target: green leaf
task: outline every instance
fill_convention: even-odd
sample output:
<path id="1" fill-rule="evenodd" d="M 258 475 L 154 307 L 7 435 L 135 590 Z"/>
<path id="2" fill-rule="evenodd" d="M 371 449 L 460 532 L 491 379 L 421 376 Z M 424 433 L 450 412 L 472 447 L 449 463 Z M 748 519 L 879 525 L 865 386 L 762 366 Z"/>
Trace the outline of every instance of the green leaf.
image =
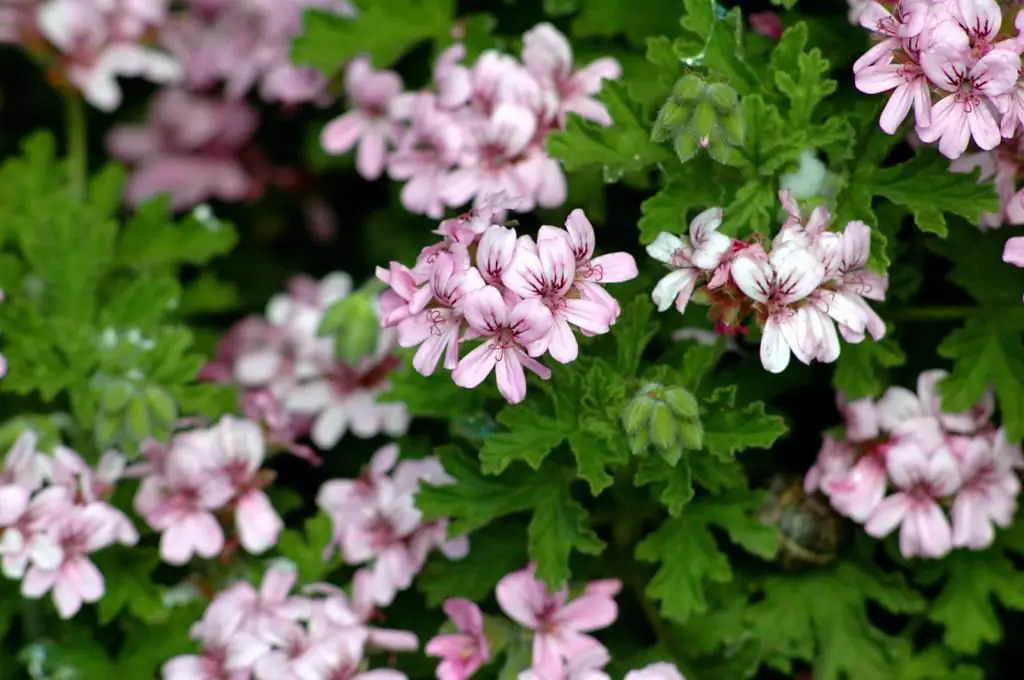
<path id="1" fill-rule="evenodd" d="M 979 184 L 975 173 L 963 174 L 949 172 L 949 161 L 929 147 L 919 148 L 913 159 L 897 165 L 876 170 L 870 180 L 870 190 L 873 195 L 883 197 L 894 203 L 910 210 L 919 229 L 943 237 L 948 233 L 945 212 L 958 215 L 975 224 L 980 223 L 982 212 L 999 212 L 999 202 L 993 183 L 987 182 Z"/>
<path id="2" fill-rule="evenodd" d="M 744 59 L 743 18 L 739 8 L 733 8 L 720 17 L 718 3 L 714 0 L 684 0 L 684 14 L 680 22 L 683 28 L 698 36 L 696 40 L 690 39 L 677 42 L 675 48 L 686 63 L 704 66 L 728 80 L 730 85 L 743 96 L 758 89 L 759 81 L 757 73 Z"/>
<path id="3" fill-rule="evenodd" d="M 907 651 L 897 663 L 894 678 L 898 680 L 984 680 L 985 674 L 983 670 L 974 666 L 968 666 L 957 662 L 954 655 L 944 647 L 938 645 L 934 645 L 922 651 L 914 651 L 906 647 Z"/>
<path id="4" fill-rule="evenodd" d="M 714 171 L 709 160 L 705 158 L 697 158 L 681 166 L 677 165 L 659 191 L 641 204 L 642 216 L 637 225 L 640 231 L 640 243 L 649 244 L 662 232 L 678 235 L 687 232 L 690 216 L 709 207 L 721 205 L 725 199 L 721 183 L 705 181 Z"/>
<path id="5" fill-rule="evenodd" d="M 727 345 L 725 338 L 720 338 L 713 344 L 707 344 L 692 342 L 683 355 L 682 364 L 679 374 L 679 385 L 696 394 L 705 378 L 714 370 L 724 353 Z"/>
<path id="6" fill-rule="evenodd" d="M 655 164 L 672 160 L 672 153 L 665 147 L 652 141 L 650 126 L 639 106 L 630 100 L 625 87 L 622 83 L 605 80 L 598 98 L 606 105 L 614 123 L 611 127 L 604 127 L 571 114 L 568 118 L 565 130 L 549 133 L 546 144 L 548 153 L 554 157 L 561 159 L 566 170 L 572 171 L 598 164 L 604 168 L 607 181 L 614 181 L 624 174 L 640 170 Z"/>
<path id="7" fill-rule="evenodd" d="M 947 648 L 964 654 L 975 655 L 985 644 L 997 644 L 1004 636 L 1001 613 L 996 609 L 994 602 L 1016 611 L 1024 611 L 1024 575 L 998 545 L 986 551 L 955 551 L 923 572 L 920 579 L 927 584 L 933 584 L 940 579 L 944 580 L 943 587 L 926 612 L 928 619 L 944 628 L 943 642 Z"/>
<path id="8" fill-rule="evenodd" d="M 1020 341 L 1024 330 L 1024 313 L 1002 314 L 982 314 L 967 321 L 963 328 L 955 330 L 941 342 L 937 350 L 939 355 L 954 362 L 950 375 L 940 383 L 944 408 L 952 413 L 970 410 L 992 385 L 994 388 L 1002 415 L 1002 423 L 1011 441 L 1024 437 L 1024 344 Z"/>
<path id="9" fill-rule="evenodd" d="M 332 540 L 333 532 L 330 518 L 325 514 L 321 513 L 307 519 L 304 523 L 302 532 L 296 529 L 286 529 L 281 535 L 277 545 L 278 552 L 297 566 L 300 583 L 310 583 L 322 581 L 327 575 L 341 564 L 341 557 L 335 552 L 329 560 L 324 560 L 324 551 Z"/>
<path id="10" fill-rule="evenodd" d="M 98 322 L 101 328 L 112 327 L 116 328 L 136 326 L 142 328 L 150 328 L 166 318 L 180 303 L 181 289 L 176 279 L 167 275 L 153 278 L 136 279 L 129 285 L 119 285 L 100 312 Z"/>
<path id="11" fill-rule="evenodd" d="M 730 458 L 739 452 L 749 448 L 770 448 L 776 440 L 788 431 L 784 420 L 778 416 L 769 415 L 765 412 L 763 402 L 753 402 L 741 407 L 735 407 L 736 386 L 717 388 L 704 403 L 701 419 L 704 426 L 704 441 L 707 452 L 719 458 Z"/>
<path id="12" fill-rule="evenodd" d="M 603 551 L 605 544 L 588 525 L 589 514 L 571 495 L 566 485 L 549 485 L 543 487 L 537 498 L 533 517 L 528 528 L 528 551 L 530 559 L 536 564 L 536 576 L 554 592 L 568 580 L 570 573 L 568 564 L 570 553 L 574 549 L 585 554 L 596 555 Z"/>
<path id="13" fill-rule="evenodd" d="M 481 411 L 487 391 L 483 387 L 472 390 L 461 388 L 453 383 L 450 374 L 444 371 L 437 371 L 431 376 L 423 376 L 413 369 L 411 354 L 407 354 L 402 366 L 389 375 L 390 389 L 378 400 L 382 402 L 401 402 L 406 406 L 411 415 L 424 418 L 432 418 L 449 420 Z"/>
<path id="14" fill-rule="evenodd" d="M 640 459 L 634 479 L 634 486 L 654 485 L 659 493 L 658 498 L 673 517 L 677 517 L 682 513 L 684 506 L 694 498 L 693 481 L 688 452 L 684 452 L 679 461 L 674 465 L 669 464 L 662 456 L 649 455 Z"/>
<path id="15" fill-rule="evenodd" d="M 480 451 L 481 468 L 484 473 L 493 475 L 502 473 L 513 461 L 521 460 L 535 470 L 539 469 L 547 455 L 564 441 L 572 432 L 572 425 L 541 414 L 526 404 L 505 407 L 497 416 L 497 421 L 506 427 L 507 431 L 494 433 L 485 440 Z"/>
<path id="16" fill-rule="evenodd" d="M 677 25 L 679 14 L 679 3 L 652 2 L 643 12 L 636 11 L 636 5 L 628 0 L 583 0 L 579 13 L 573 20 L 571 34 L 576 38 L 606 37 L 623 34 L 635 45 L 643 45 L 649 36 L 656 35 L 664 32 L 667 26 Z M 549 6 L 556 1 L 564 2 L 567 0 L 545 0 Z"/>
<path id="17" fill-rule="evenodd" d="M 137 546 L 129 549 L 110 548 L 95 555 L 93 560 L 104 575 L 106 583 L 106 592 L 97 605 L 98 618 L 101 625 L 106 625 L 117 618 L 125 610 L 145 622 L 153 623 L 165 614 L 164 594 L 165 588 L 153 579 L 152 572 L 161 563 L 157 549 L 144 546 Z"/>
<path id="18" fill-rule="evenodd" d="M 887 369 L 899 367 L 905 363 L 907 357 L 891 337 L 875 342 L 867 339 L 857 344 L 844 345 L 837 361 L 832 383 L 835 389 L 843 391 L 849 399 L 855 400 L 867 397 L 878 397 L 889 384 Z"/>
<path id="19" fill-rule="evenodd" d="M 612 330 L 617 346 L 617 361 L 616 366 L 623 375 L 635 374 L 638 369 L 642 355 L 650 341 L 656 334 L 661 324 L 652 320 L 654 309 L 648 294 L 641 294 L 625 307 Z"/>
<path id="20" fill-rule="evenodd" d="M 452 519 L 451 532 L 456 535 L 470 533 L 501 517 L 532 508 L 546 486 L 552 482 L 551 477 L 543 471 L 535 472 L 520 468 L 509 469 L 499 477 L 482 475 L 478 465 L 457 446 L 445 446 L 437 449 L 437 454 L 447 473 L 456 480 L 455 484 L 437 486 L 423 485 L 415 500 L 427 520 L 446 518 Z"/>
<path id="21" fill-rule="evenodd" d="M 832 566 L 800 573 L 777 573 L 767 576 L 762 585 L 763 599 L 749 606 L 747 613 L 751 632 L 761 640 L 767 662 L 784 671 L 790 670 L 792 660 L 797 659 L 813 664 L 815 680 L 842 680 L 846 678 L 861 680 L 889 680 L 894 661 L 902 651 L 898 639 L 887 636 L 871 624 L 866 609 L 870 599 L 892 613 L 914 613 L 923 609 L 924 601 L 898 574 L 884 574 L 848 561 L 841 561 Z"/>
<path id="22" fill-rule="evenodd" d="M 291 54 L 293 62 L 299 65 L 314 67 L 330 75 L 338 71 L 344 63 L 361 53 L 370 56 L 376 68 L 388 67 L 418 44 L 429 39 L 444 41 L 454 22 L 455 0 L 356 0 L 357 17 L 349 18 L 321 10 L 305 10 L 302 32 L 293 40 Z"/>
<path id="23" fill-rule="evenodd" d="M 955 221 L 950 227 L 947 238 L 943 240 L 929 239 L 927 245 L 929 249 L 941 255 L 953 263 L 952 271 L 948 275 L 948 280 L 962 288 L 982 306 L 1019 308 L 1024 286 L 1024 269 L 1008 266 L 1002 262 L 1002 254 L 1007 238 L 1022 233 L 1020 229 L 1004 228 L 980 232 L 974 224 Z"/>
<path id="24" fill-rule="evenodd" d="M 139 271 L 179 264 L 202 265 L 219 256 L 230 252 L 237 243 L 238 235 L 232 224 L 214 217 L 208 207 L 201 206 L 179 223 L 171 219 L 169 197 L 161 196 L 146 202 L 138 208 L 122 231 L 117 245 L 114 264 L 119 267 Z"/>
<path id="25" fill-rule="evenodd" d="M 680 517 L 667 520 L 659 529 L 645 538 L 636 548 L 636 558 L 641 561 L 661 564 L 645 590 L 647 596 L 660 602 L 661 615 L 684 624 L 692 615 L 706 613 L 708 606 L 705 591 L 707 582 L 729 583 L 734 575 L 728 559 L 722 551 L 709 528 L 713 525 L 723 528 L 733 543 L 764 558 L 772 558 L 778 549 L 778 536 L 775 529 L 757 520 L 755 514 L 760 504 L 760 495 L 740 493 L 691 502 Z"/>
<path id="26" fill-rule="evenodd" d="M 837 82 L 827 77 L 830 70 L 830 64 L 822 55 L 820 50 L 815 48 L 808 52 L 803 52 L 803 45 L 806 41 L 807 30 L 803 23 L 788 29 L 783 36 L 778 49 L 782 49 L 786 55 L 784 59 L 789 62 L 792 44 L 783 45 L 791 34 L 796 34 L 792 41 L 801 43 L 794 63 L 786 63 L 784 68 L 775 70 L 774 81 L 777 88 L 789 98 L 790 105 L 788 118 L 794 126 L 806 129 L 810 127 L 815 109 L 822 101 L 836 90 Z M 773 52 L 773 62 L 777 61 Z"/>
<path id="27" fill-rule="evenodd" d="M 425 596 L 428 606 L 437 607 L 447 598 L 462 597 L 478 602 L 486 599 L 503 576 L 521 567 L 527 560 L 525 527 L 515 522 L 499 521 L 490 527 L 473 535 L 471 549 L 467 556 L 454 562 L 434 552 L 416 580 L 417 587 Z"/>

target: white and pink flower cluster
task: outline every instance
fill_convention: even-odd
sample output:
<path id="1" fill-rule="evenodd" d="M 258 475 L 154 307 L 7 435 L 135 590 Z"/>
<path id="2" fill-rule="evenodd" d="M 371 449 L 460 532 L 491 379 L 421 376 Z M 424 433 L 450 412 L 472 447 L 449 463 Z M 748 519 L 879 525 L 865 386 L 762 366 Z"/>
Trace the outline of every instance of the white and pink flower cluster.
<path id="1" fill-rule="evenodd" d="M 146 461 L 130 468 L 129 475 L 143 478 L 134 499 L 135 510 L 160 537 L 160 557 L 171 565 L 184 565 L 194 557 L 213 558 L 239 545 L 250 554 L 260 554 L 274 546 L 284 525 L 263 490 L 274 478 L 273 472 L 261 469 L 266 455 L 263 430 L 254 422 L 225 415 L 215 426 L 179 432 L 166 447 L 149 441 L 142 449 Z M 234 538 L 228 542 L 225 536 L 224 525 L 232 526 Z"/>
<path id="2" fill-rule="evenodd" d="M 105 578 L 88 556 L 114 544 L 135 545 L 140 537 L 128 517 L 107 502 L 125 469 L 125 458 L 117 452 L 106 453 L 94 470 L 77 453 L 64 446 L 56 446 L 50 455 L 39 451 L 37 434 L 26 430 L 7 453 L 0 477 L 0 555 L 4 576 L 21 580 L 21 592 L 27 598 L 39 598 L 50 592 L 60 617 L 67 619 L 73 617 L 84 603 L 96 603 L 105 593 Z"/>
<path id="3" fill-rule="evenodd" d="M 880 400 L 865 399 L 848 402 L 840 396 L 839 406 L 844 418 L 844 433 L 840 439 L 826 434 L 818 460 L 805 477 L 805 490 L 823 492 L 838 512 L 864 525 L 868 535 L 883 537 L 900 527 L 899 546 L 904 557 L 940 558 L 955 548 L 984 549 L 993 543 L 996 527 L 1008 527 L 1013 519 L 1021 486 L 1017 470 L 1024 468 L 1020 444 L 1007 441 L 1004 431 L 990 423 L 995 401 L 989 394 L 969 412 L 949 413 L 942 410 L 937 384 L 947 373 L 938 369 L 920 374 L 916 393 L 902 387 L 890 387 Z"/>
<path id="4" fill-rule="evenodd" d="M 312 450 L 295 443 L 307 435 L 322 450 L 332 449 L 347 432 L 366 439 L 384 433 L 393 437 L 404 434 L 411 419 L 402 403 L 377 403 L 377 397 L 387 389 L 387 375 L 396 365 L 394 331 L 382 331 L 376 352 L 353 366 L 336 358 L 332 339 L 318 336 L 317 331 L 327 310 L 352 292 L 352 281 L 348 274 L 336 271 L 320 281 L 304 276 L 292 278 L 288 292 L 274 296 L 268 303 L 266 315 L 249 317 L 236 324 L 220 343 L 213 361 L 202 370 L 201 378 L 213 381 L 236 384 L 242 388 L 241 407 L 247 417 L 266 424 L 271 445 L 285 447 L 299 455 L 315 460 Z"/>
<path id="5" fill-rule="evenodd" d="M 357 145 L 356 168 L 365 179 L 376 179 L 386 170 L 392 179 L 406 182 L 400 196 L 404 208 L 439 220 L 447 206 L 480 205 L 488 195 L 502 191 L 525 199 L 524 212 L 536 206 L 557 207 L 566 201 L 566 182 L 558 161 L 547 156 L 544 146 L 547 133 L 564 126 L 566 114 L 572 112 L 605 126 L 612 123 L 605 106 L 592 97 L 600 91 L 602 79 L 617 79 L 622 69 L 614 59 L 603 58 L 574 71 L 572 48 L 564 35 L 545 22 L 524 33 L 521 60 L 492 50 L 483 52 L 470 67 L 462 64 L 466 48 L 456 43 L 437 58 L 431 88 L 405 93 L 400 75 L 391 71 L 375 71 L 366 57 L 354 59 L 346 69 L 346 89 L 353 109 L 325 126 L 321 138 L 322 147 L 330 153 L 343 154 Z"/>
<path id="6" fill-rule="evenodd" d="M 161 28 L 168 19 L 170 0 L 44 0 L 40 2 L 19 2 L 0 10 L 0 39 L 25 45 L 46 65 L 50 79 L 58 83 L 68 83 L 80 91 L 91 104 L 104 111 L 113 111 L 121 105 L 122 97 L 118 77 L 142 77 L 159 84 L 179 83 L 184 76 L 183 67 L 173 55 L 153 44 L 153 33 Z"/>
<path id="7" fill-rule="evenodd" d="M 369 596 L 365 574 L 359 571 L 354 578 L 350 595 L 338 587 L 325 583 L 308 585 L 298 594 L 292 593 L 298 576 L 290 567 L 274 566 L 267 571 L 258 590 L 248 583 L 241 581 L 219 593 L 189 633 L 200 647 L 200 653 L 176 657 L 166 662 L 162 669 L 162 680 L 330 680 L 338 678 L 349 680 L 405 680 L 404 673 L 386 668 L 366 669 L 367 659 L 373 651 L 395 652 L 414 651 L 419 642 L 412 632 L 377 628 L 370 625 L 378 613 Z"/>
<path id="8" fill-rule="evenodd" d="M 383 327 L 397 327 L 399 345 L 418 348 L 412 363 L 417 371 L 430 376 L 441 361 L 456 384 L 467 389 L 477 387 L 494 371 L 499 390 L 509 403 L 520 403 L 526 396 L 525 368 L 548 380 L 551 371 L 536 359 L 546 353 L 562 364 L 576 360 L 579 350 L 574 328 L 589 336 L 607 333 L 621 312 L 617 302 L 602 285 L 630 280 L 638 274 L 633 256 L 619 252 L 596 257 L 594 228 L 580 209 L 571 212 L 563 228 L 542 225 L 535 240 L 501 224 L 505 208 L 524 209 L 524 202 L 507 201 L 502 195 L 491 195 L 476 211 L 442 222 L 437 232 L 444 240 L 423 250 L 412 269 L 393 261 L 387 270 L 378 267 L 378 277 L 391 287 L 381 298 Z M 460 345 L 469 339 L 481 343 L 460 359 Z"/>
<path id="9" fill-rule="evenodd" d="M 444 520 L 425 522 L 415 503 L 415 496 L 424 482 L 436 486 L 455 483 L 435 457 L 399 461 L 399 447 L 392 444 L 379 449 L 357 479 L 331 479 L 322 485 L 316 503 L 332 521 L 333 537 L 325 552 L 325 559 L 338 549 L 347 564 L 365 565 L 361 570 L 366 580 L 367 595 L 376 605 L 386 606 L 392 602 L 397 593 L 410 587 L 432 551 L 436 548 L 449 559 L 462 559 L 469 551 L 469 541 L 464 537 L 448 539 L 448 522 Z"/>
<path id="10" fill-rule="evenodd" d="M 535 575 L 531 566 L 503 577 L 496 587 L 496 600 L 513 625 L 532 633 L 532 650 L 530 667 L 519 673 L 518 680 L 609 680 L 604 668 L 610 660 L 609 651 L 588 633 L 611 626 L 619 614 L 615 598 L 622 584 L 615 579 L 589 582 L 578 596 L 570 600 L 567 586 L 553 594 Z M 467 680 L 492 659 L 489 642 L 485 634 L 483 614 L 477 605 L 465 599 L 453 598 L 444 602 L 444 609 L 457 632 L 437 635 L 424 647 L 427 654 L 441 659 L 436 672 L 438 680 Z M 627 673 L 626 680 L 685 680 L 674 665 L 662 661 Z"/>
<path id="11" fill-rule="evenodd" d="M 832 215 L 823 207 L 816 207 L 806 219 L 789 193 L 782 190 L 778 196 L 789 216 L 769 247 L 757 233 L 746 243 L 717 232 L 724 216 L 720 207 L 707 209 L 691 221 L 688 237 L 663 232 L 646 248 L 649 255 L 672 269 L 654 288 L 652 297 L 660 312 L 674 306 L 682 314 L 691 300 L 711 305 L 710 315 L 719 333 L 730 335 L 746 332 L 742 320 L 752 312 L 762 330 L 760 352 L 763 368 L 776 374 L 786 369 L 792 356 L 808 365 L 811 361 L 834 362 L 840 354 L 839 334 L 849 343 L 860 343 L 868 333 L 877 342 L 886 332 L 885 324 L 865 300 L 884 300 L 888 278 L 865 268 L 870 254 L 871 229 L 863 222 L 851 220 L 840 233 L 827 231 Z"/>

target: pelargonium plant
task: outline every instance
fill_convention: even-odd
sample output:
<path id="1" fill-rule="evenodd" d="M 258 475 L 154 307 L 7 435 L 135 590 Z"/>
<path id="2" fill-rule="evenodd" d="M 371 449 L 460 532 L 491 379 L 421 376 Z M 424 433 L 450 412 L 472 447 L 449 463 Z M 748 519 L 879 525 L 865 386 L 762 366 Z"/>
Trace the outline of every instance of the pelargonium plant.
<path id="1" fill-rule="evenodd" d="M 1024 609 L 1024 519 L 1018 520 L 1024 452 L 1024 5 L 1006 0 L 679 0 L 482 3 L 465 0 L 1 0 L 0 170 L 0 677 L 7 679 L 258 680 L 995 680 L 1015 678 L 1022 659 L 1012 634 Z"/>

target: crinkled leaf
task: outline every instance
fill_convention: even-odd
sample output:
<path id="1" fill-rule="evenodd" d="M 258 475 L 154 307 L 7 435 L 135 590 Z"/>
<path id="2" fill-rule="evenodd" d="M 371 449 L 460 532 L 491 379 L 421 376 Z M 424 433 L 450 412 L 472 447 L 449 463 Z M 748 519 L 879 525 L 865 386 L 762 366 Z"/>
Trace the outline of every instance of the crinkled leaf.
<path id="1" fill-rule="evenodd" d="M 658 331 L 660 324 L 652 319 L 654 308 L 649 295 L 643 294 L 624 307 L 613 329 L 613 333 L 617 347 L 617 357 L 616 368 L 624 375 L 634 374 L 638 369 L 642 355 L 648 344 Z"/>
<path id="2" fill-rule="evenodd" d="M 650 243 L 662 232 L 679 235 L 687 232 L 689 223 L 688 216 L 710 207 L 721 205 L 724 199 L 722 183 L 706 181 L 710 174 L 715 172 L 710 160 L 706 158 L 695 158 L 689 162 L 673 169 L 667 180 L 657 192 L 641 204 L 642 217 L 637 224 L 640 231 L 640 241 L 644 244 Z"/>
<path id="3" fill-rule="evenodd" d="M 606 546 L 589 525 L 589 516 L 585 508 L 571 496 L 568 485 L 562 484 L 548 484 L 541 488 L 535 503 L 534 514 L 528 528 L 528 551 L 530 559 L 536 564 L 536 576 L 555 591 L 570 577 L 569 558 L 573 550 L 590 555 L 598 555 Z"/>
<path id="4" fill-rule="evenodd" d="M 129 549 L 112 548 L 99 553 L 92 558 L 104 575 L 106 586 L 104 595 L 97 605 L 98 618 L 101 625 L 105 625 L 114 620 L 125 610 L 147 623 L 155 621 L 165 613 L 164 587 L 154 581 L 152 573 L 160 563 L 160 557 L 155 549 L 143 546 L 136 546 Z"/>
<path id="5" fill-rule="evenodd" d="M 899 367 L 905 363 L 906 356 L 892 338 L 885 338 L 877 343 L 868 338 L 858 344 L 844 345 L 837 361 L 832 383 L 836 390 L 841 390 L 852 400 L 868 397 L 878 397 L 889 384 L 887 369 Z"/>
<path id="6" fill-rule="evenodd" d="M 428 606 L 435 607 L 452 597 L 462 597 L 478 602 L 489 597 L 500 578 L 521 567 L 527 561 L 525 527 L 519 523 L 508 521 L 498 521 L 485 531 L 477 532 L 472 538 L 472 548 L 465 558 L 453 562 L 434 552 L 416 581 L 417 588 L 425 595 Z"/>
<path id="7" fill-rule="evenodd" d="M 717 388 L 703 404 L 701 420 L 704 426 L 704 444 L 707 452 L 720 458 L 730 458 L 739 452 L 749 448 L 770 448 L 776 440 L 789 430 L 781 417 L 767 414 L 763 402 L 752 402 L 740 407 L 735 406 L 736 387 Z"/>
<path id="8" fill-rule="evenodd" d="M 183 220 L 175 222 L 171 216 L 168 196 L 160 196 L 149 200 L 139 207 L 124 227 L 118 240 L 115 257 L 115 265 L 137 271 L 152 269 L 179 264 L 200 265 L 231 251 L 237 242 L 238 236 L 233 224 L 215 217 L 206 206 L 198 208 Z"/>
<path id="9" fill-rule="evenodd" d="M 298 570 L 300 584 L 312 583 L 321 581 L 342 562 L 336 551 L 330 559 L 324 559 L 325 551 L 332 539 L 333 532 L 330 518 L 326 514 L 320 513 L 306 520 L 301 531 L 297 529 L 286 529 L 281 535 L 277 545 L 277 552 L 295 564 Z"/>
<path id="10" fill-rule="evenodd" d="M 677 25 L 679 14 L 679 3 L 654 2 L 644 7 L 644 11 L 637 11 L 636 5 L 628 0 L 583 0 L 579 13 L 572 20 L 572 35 L 578 38 L 623 35 L 635 45 L 643 45 L 649 36 L 664 32 L 667 26 Z M 547 4 L 553 4 L 556 0 L 546 0 Z M 557 0 L 563 4 L 566 0 Z"/>
<path id="11" fill-rule="evenodd" d="M 675 465 L 669 464 L 662 455 L 647 455 L 640 460 L 634 479 L 634 486 L 653 485 L 658 493 L 658 498 L 674 518 L 682 513 L 684 506 L 694 498 L 693 482 L 689 452 L 685 452 Z"/>
<path id="12" fill-rule="evenodd" d="M 940 383 L 944 407 L 951 412 L 970 410 L 990 387 L 994 386 L 1002 416 L 1002 423 L 1010 440 L 1024 438 L 1024 343 L 1020 340 L 1024 334 L 1024 314 L 981 314 L 968 320 L 963 327 L 954 331 L 941 342 L 937 350 L 939 355 L 954 362 L 949 376 Z"/>
<path id="13" fill-rule="evenodd" d="M 495 433 L 485 439 L 479 454 L 482 470 L 486 474 L 501 474 L 513 461 L 521 460 L 535 470 L 539 469 L 547 455 L 564 441 L 572 432 L 572 423 L 563 422 L 542 414 L 526 404 L 505 407 L 497 416 L 498 422 L 505 426 L 508 430 Z"/>

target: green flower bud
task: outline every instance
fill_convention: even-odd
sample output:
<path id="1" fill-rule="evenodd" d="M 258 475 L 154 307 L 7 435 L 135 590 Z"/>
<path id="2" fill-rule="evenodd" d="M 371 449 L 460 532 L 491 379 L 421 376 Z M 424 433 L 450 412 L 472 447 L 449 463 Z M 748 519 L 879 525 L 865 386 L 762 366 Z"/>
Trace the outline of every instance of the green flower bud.
<path id="1" fill-rule="evenodd" d="M 677 80 L 673 88 L 673 96 L 683 102 L 694 102 L 704 96 L 706 89 L 706 84 L 702 78 L 695 74 L 688 74 Z"/>
<path id="2" fill-rule="evenodd" d="M 100 407 L 103 412 L 113 414 L 121 412 L 135 395 L 136 387 L 132 381 L 124 379 L 114 379 L 106 383 L 102 390 L 102 394 Z"/>
<path id="3" fill-rule="evenodd" d="M 735 165 L 738 158 L 738 151 L 722 137 L 718 136 L 711 139 L 705 148 L 709 156 L 715 161 L 724 165 Z"/>
<path id="4" fill-rule="evenodd" d="M 658 404 L 654 409 L 650 417 L 650 438 L 655 447 L 661 450 L 671 449 L 676 444 L 677 436 L 677 429 L 675 416 L 669 408 L 663 404 Z"/>
<path id="5" fill-rule="evenodd" d="M 741 111 L 734 111 L 721 116 L 719 122 L 726 139 L 730 144 L 739 145 L 743 143 L 745 139 L 746 127 L 746 121 L 745 117 Z"/>
<path id="6" fill-rule="evenodd" d="M 703 428 L 699 419 L 685 420 L 681 419 L 677 421 L 679 428 L 679 437 L 683 448 L 690 449 L 698 449 L 702 448 L 704 443 L 703 434 Z"/>
<path id="7" fill-rule="evenodd" d="M 737 93 L 733 88 L 724 83 L 714 83 L 707 87 L 706 93 L 708 98 L 716 109 L 723 113 L 731 112 L 737 107 L 739 100 Z"/>
<path id="8" fill-rule="evenodd" d="M 635 433 L 628 436 L 628 441 L 631 453 L 634 455 L 641 455 L 645 453 L 650 446 L 650 427 L 644 427 Z"/>
<path id="9" fill-rule="evenodd" d="M 710 139 L 712 135 L 716 135 L 718 128 L 718 115 L 713 106 L 708 100 L 702 100 L 696 104 L 691 122 L 690 131 L 692 136 L 698 139 Z"/>
<path id="10" fill-rule="evenodd" d="M 665 391 L 664 399 L 669 408 L 678 418 L 685 419 L 694 419 L 699 417 L 699 405 L 696 399 L 691 392 L 682 387 L 674 386 Z"/>
<path id="11" fill-rule="evenodd" d="M 335 350 L 338 358 L 348 363 L 353 364 L 371 354 L 376 348 L 379 341 L 380 323 L 373 299 L 367 292 L 361 290 L 351 294 L 331 307 L 325 315 L 318 330 L 320 335 L 335 335 Z"/>
<path id="12" fill-rule="evenodd" d="M 679 131 L 675 138 L 674 145 L 674 149 L 680 162 L 684 163 L 692 159 L 701 148 L 699 142 L 692 135 L 685 131 Z"/>
<path id="13" fill-rule="evenodd" d="M 632 435 L 641 430 L 646 428 L 648 422 L 653 412 L 657 402 L 644 391 L 640 391 L 626 406 L 622 414 L 622 418 L 623 426 L 628 435 Z"/>
<path id="14" fill-rule="evenodd" d="M 689 117 L 690 113 L 688 106 L 682 106 L 671 99 L 668 99 L 659 111 L 652 132 L 652 140 L 656 142 L 662 142 L 668 140 L 676 130 L 686 123 Z"/>

